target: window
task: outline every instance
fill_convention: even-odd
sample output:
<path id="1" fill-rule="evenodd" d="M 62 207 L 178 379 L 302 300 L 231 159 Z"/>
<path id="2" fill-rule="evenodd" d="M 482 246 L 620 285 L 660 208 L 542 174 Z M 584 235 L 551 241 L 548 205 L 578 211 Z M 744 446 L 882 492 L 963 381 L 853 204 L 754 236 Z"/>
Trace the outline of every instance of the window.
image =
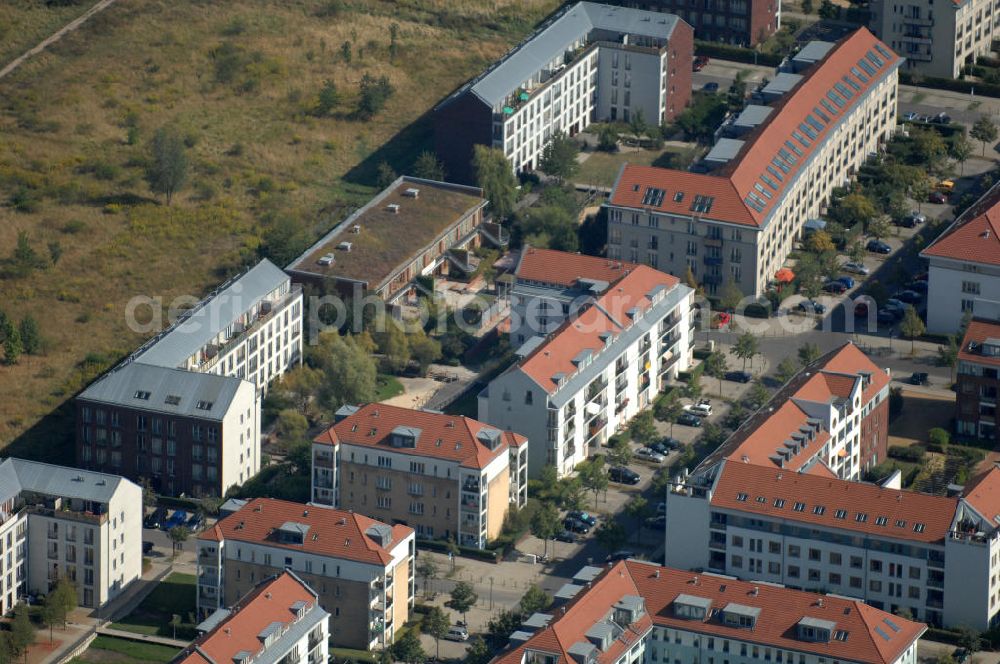
<path id="1" fill-rule="evenodd" d="M 139 390 L 134 393 L 134 398 L 140 400 L 148 401 L 151 396 L 151 392 Z"/>
<path id="2" fill-rule="evenodd" d="M 214 402 L 208 401 L 198 401 L 196 404 L 196 408 L 200 410 L 209 411 L 213 408 Z"/>
<path id="3" fill-rule="evenodd" d="M 801 502 L 795 502 L 794 507 L 793 505 L 793 510 L 797 512 L 803 512 L 805 509 L 805 504 Z"/>
<path id="4" fill-rule="evenodd" d="M 962 292 L 964 293 L 978 295 L 980 294 L 980 286 L 979 282 L 963 281 L 962 284 Z"/>
<path id="5" fill-rule="evenodd" d="M 533 403 L 533 391 L 528 389 L 525 393 L 525 398 L 524 403 L 527 405 L 532 405 Z"/>
<path id="6" fill-rule="evenodd" d="M 788 545 L 788 553 L 789 557 L 795 558 L 799 558 L 801 554 L 800 546 L 796 545 Z"/>

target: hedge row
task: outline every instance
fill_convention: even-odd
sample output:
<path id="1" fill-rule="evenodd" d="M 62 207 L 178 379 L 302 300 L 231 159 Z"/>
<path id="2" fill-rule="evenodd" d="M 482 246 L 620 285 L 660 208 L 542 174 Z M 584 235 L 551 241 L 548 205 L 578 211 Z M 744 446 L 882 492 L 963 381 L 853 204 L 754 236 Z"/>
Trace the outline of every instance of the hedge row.
<path id="1" fill-rule="evenodd" d="M 754 49 L 718 43 L 695 40 L 695 54 L 745 63 L 769 66 L 778 66 L 782 61 L 784 56 L 768 53 L 757 53 Z"/>
<path id="2" fill-rule="evenodd" d="M 977 95 L 1000 98 L 1000 85 L 963 80 L 918 76 L 915 81 L 913 74 L 909 72 L 900 72 L 899 77 L 900 83 L 909 85 L 967 93 L 973 93 Z"/>
<path id="3" fill-rule="evenodd" d="M 485 549 L 478 549 L 470 547 L 458 546 L 459 555 L 495 563 L 499 563 L 501 556 L 501 552 L 495 550 Z M 450 543 L 438 540 L 418 540 L 417 545 L 419 549 L 434 551 L 441 553 L 447 553 L 450 549 Z"/>

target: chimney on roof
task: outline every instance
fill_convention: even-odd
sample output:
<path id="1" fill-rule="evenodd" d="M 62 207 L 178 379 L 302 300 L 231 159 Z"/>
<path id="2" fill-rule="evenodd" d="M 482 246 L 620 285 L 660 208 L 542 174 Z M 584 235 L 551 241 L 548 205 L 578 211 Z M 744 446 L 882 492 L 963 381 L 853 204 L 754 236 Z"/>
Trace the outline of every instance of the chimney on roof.
<path id="1" fill-rule="evenodd" d="M 695 575 L 692 580 L 692 584 L 696 586 L 700 585 L 699 584 L 699 577 L 696 575 Z"/>
<path id="2" fill-rule="evenodd" d="M 660 571 L 658 568 L 655 572 L 655 578 L 659 579 L 660 577 Z"/>
<path id="3" fill-rule="evenodd" d="M 227 627 L 224 628 L 224 632 L 227 636 L 231 635 L 231 628 Z"/>
<path id="4" fill-rule="evenodd" d="M 309 516 L 309 512 L 308 510 L 304 510 L 303 513 L 303 517 L 307 517 Z"/>
<path id="5" fill-rule="evenodd" d="M 817 601 L 817 606 L 821 608 L 824 606 L 823 598 L 819 598 Z"/>
<path id="6" fill-rule="evenodd" d="M 754 586 L 751 591 L 750 596 L 755 597 L 757 597 L 759 593 L 759 588 L 756 586 Z"/>
<path id="7" fill-rule="evenodd" d="M 270 592 L 266 592 L 265 594 L 265 598 L 269 600 L 273 597 L 272 596 Z"/>

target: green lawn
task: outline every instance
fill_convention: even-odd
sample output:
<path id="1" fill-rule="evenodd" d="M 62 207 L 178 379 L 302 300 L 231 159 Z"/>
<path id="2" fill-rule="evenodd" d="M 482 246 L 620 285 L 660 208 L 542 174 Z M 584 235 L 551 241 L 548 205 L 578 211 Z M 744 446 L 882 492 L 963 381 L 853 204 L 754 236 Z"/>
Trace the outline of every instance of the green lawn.
<path id="1" fill-rule="evenodd" d="M 177 649 L 162 645 L 130 641 L 126 639 L 99 635 L 93 641 L 88 649 L 80 656 L 71 660 L 71 664 L 103 664 L 110 661 L 119 664 L 165 664 L 171 661 L 178 653 Z"/>
<path id="2" fill-rule="evenodd" d="M 196 579 L 194 575 L 175 572 L 166 577 L 143 601 L 133 612 L 111 627 L 140 634 L 173 636 L 173 628 L 170 623 L 173 615 L 179 615 L 184 623 L 192 623 L 196 605 Z"/>
<path id="3" fill-rule="evenodd" d="M 401 382 L 395 376 L 384 374 L 380 374 L 377 378 L 375 401 L 384 401 L 390 398 L 403 394 L 405 390 Z"/>
<path id="4" fill-rule="evenodd" d="M 609 187 L 613 185 L 623 163 L 630 163 L 640 165 L 651 165 L 675 168 L 686 168 L 689 164 L 693 155 L 693 149 L 669 148 L 664 150 L 645 150 L 630 152 L 594 152 L 582 163 L 578 175 L 573 179 L 578 183 Z"/>

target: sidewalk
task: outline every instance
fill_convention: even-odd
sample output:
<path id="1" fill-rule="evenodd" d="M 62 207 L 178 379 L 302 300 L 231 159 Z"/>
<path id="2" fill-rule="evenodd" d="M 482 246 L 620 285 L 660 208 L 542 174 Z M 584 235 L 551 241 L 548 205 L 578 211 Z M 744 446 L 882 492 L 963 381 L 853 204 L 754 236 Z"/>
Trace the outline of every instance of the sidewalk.
<path id="1" fill-rule="evenodd" d="M 136 641 L 147 642 L 182 649 L 190 645 L 190 641 L 152 635 L 143 634 L 102 626 L 97 628 L 97 633 L 103 635 L 111 636 Z"/>

